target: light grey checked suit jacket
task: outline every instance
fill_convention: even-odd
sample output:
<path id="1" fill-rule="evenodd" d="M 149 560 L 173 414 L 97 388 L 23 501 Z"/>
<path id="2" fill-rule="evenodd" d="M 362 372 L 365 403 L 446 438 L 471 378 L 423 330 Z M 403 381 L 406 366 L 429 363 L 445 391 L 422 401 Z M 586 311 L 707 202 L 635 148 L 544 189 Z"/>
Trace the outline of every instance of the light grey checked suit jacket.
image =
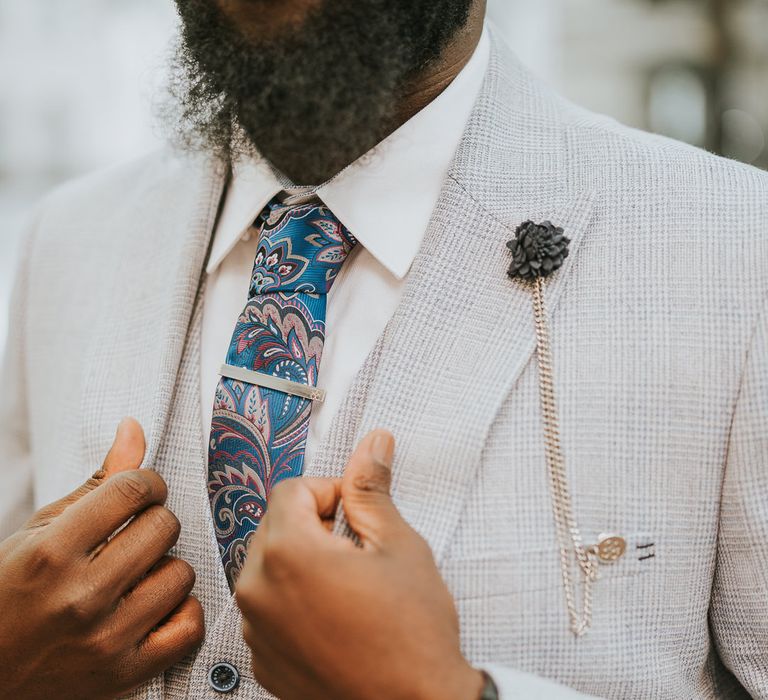
<path id="1" fill-rule="evenodd" d="M 308 474 L 338 476 L 356 439 L 374 426 L 389 427 L 398 439 L 393 491 L 401 512 L 429 542 L 461 615 L 463 651 L 472 662 L 492 666 L 505 698 L 572 698 L 582 693 L 605 698 L 768 698 L 768 175 L 671 141 L 631 130 L 569 104 L 536 82 L 495 37 L 489 73 L 408 280 L 402 302 L 358 376 Z M 122 415 L 137 415 L 148 433 L 147 463 L 170 483 L 170 503 L 184 526 L 176 552 L 194 564 L 207 622 L 207 640 L 198 655 L 135 693 L 143 698 L 213 698 L 205 673 L 219 659 L 235 663 L 245 677 L 232 698 L 269 697 L 250 676 L 248 654 L 217 556 L 205 490 L 204 443 L 199 420 L 199 310 L 204 262 L 226 179 L 222 168 L 205 158 L 164 152 L 63 186 L 43 204 L 29 229 L 16 290 L 0 411 L 0 509 L 6 534 L 27 512 L 73 488 L 99 465 Z M 530 289 L 507 278 L 508 242 L 517 224 L 528 219 L 556 221 L 572 236 L 571 256 L 547 286 L 563 441 L 577 517 L 588 542 L 607 530 L 628 538 L 627 556 L 603 568 L 595 592 L 593 629 L 579 641 L 568 632 L 542 438 Z"/>

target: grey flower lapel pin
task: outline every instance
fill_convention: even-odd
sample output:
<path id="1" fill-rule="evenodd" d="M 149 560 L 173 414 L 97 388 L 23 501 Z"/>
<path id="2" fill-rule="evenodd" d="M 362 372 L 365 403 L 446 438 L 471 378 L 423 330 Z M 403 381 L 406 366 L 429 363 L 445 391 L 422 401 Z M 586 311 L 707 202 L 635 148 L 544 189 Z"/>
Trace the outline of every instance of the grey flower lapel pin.
<path id="1" fill-rule="evenodd" d="M 561 228 L 548 221 L 538 224 L 529 220 L 517 227 L 515 238 L 506 243 L 513 257 L 508 273 L 511 278 L 518 279 L 531 286 L 536 334 L 540 397 L 544 431 L 545 455 L 549 473 L 553 515 L 556 527 L 562 580 L 571 630 L 577 637 L 583 636 L 592 624 L 592 587 L 597 578 L 597 562 L 609 563 L 618 560 L 626 551 L 626 541 L 617 535 L 601 535 L 595 545 L 585 546 L 573 510 L 571 495 L 560 438 L 560 431 L 553 375 L 553 362 L 545 294 L 545 287 L 548 277 L 561 268 L 569 253 L 570 240 Z M 572 572 L 572 559 L 574 555 L 582 576 L 582 603 L 578 607 Z"/>
<path id="2" fill-rule="evenodd" d="M 538 224 L 531 221 L 526 221 L 517 228 L 515 237 L 506 244 L 514 256 L 508 274 L 512 277 L 518 277 L 525 280 L 533 280 L 542 279 L 561 267 L 569 252 L 570 239 L 564 235 L 564 230 L 548 221 Z"/>

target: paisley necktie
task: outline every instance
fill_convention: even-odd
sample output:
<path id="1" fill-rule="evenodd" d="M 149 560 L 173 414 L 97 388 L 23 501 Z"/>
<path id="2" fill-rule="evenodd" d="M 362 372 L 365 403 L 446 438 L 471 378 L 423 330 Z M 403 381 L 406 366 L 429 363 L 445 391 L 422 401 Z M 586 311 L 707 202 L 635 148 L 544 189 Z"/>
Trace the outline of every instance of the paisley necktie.
<path id="1" fill-rule="evenodd" d="M 216 535 L 227 578 L 233 586 L 244 563 L 248 540 L 266 512 L 270 491 L 281 480 L 302 475 L 312 401 L 322 399 L 323 392 L 315 388 L 324 344 L 327 295 L 345 260 L 357 241 L 321 202 L 288 206 L 275 199 L 266 207 L 253 225 L 258 241 L 247 304 L 238 319 L 216 392 L 209 446 L 208 487 Z"/>

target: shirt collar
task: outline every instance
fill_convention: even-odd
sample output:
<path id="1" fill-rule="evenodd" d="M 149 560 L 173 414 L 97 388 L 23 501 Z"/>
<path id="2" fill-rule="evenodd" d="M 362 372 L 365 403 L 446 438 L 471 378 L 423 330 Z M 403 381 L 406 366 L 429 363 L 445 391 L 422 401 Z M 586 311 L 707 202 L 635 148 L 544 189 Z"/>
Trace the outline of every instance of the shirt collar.
<path id="1" fill-rule="evenodd" d="M 490 41 L 486 27 L 473 56 L 449 86 L 434 100 L 373 149 L 317 189 L 317 195 L 370 253 L 399 280 L 406 275 L 420 247 L 452 161 L 479 93 L 489 61 Z M 240 240 L 267 203 L 285 188 L 267 161 L 254 158 L 236 162 L 212 246 L 206 272 L 212 273 Z"/>

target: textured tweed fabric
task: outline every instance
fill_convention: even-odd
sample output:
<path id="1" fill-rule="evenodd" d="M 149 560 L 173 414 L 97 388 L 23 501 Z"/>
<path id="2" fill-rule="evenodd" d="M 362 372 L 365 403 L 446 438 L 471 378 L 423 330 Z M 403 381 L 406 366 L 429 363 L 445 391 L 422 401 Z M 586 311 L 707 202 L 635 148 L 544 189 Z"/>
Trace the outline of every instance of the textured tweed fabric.
<path id="1" fill-rule="evenodd" d="M 389 427 L 398 437 L 393 496 L 405 517 L 425 536 L 456 599 L 467 658 L 491 667 L 505 698 L 684 698 L 768 698 L 768 175 L 674 142 L 631 130 L 575 107 L 542 87 L 495 38 L 489 72 L 398 309 L 357 378 L 307 475 L 338 475 L 355 440 L 373 426 Z M 148 429 L 147 465 L 158 469 L 170 483 L 170 503 L 184 524 L 177 552 L 194 563 L 208 624 L 206 643 L 197 656 L 136 693 L 137 698 L 214 698 L 205 677 L 215 661 L 232 661 L 244 676 L 233 698 L 268 698 L 253 679 L 215 544 L 205 490 L 204 443 L 198 412 L 199 317 L 193 315 L 206 253 L 226 177 L 222 169 L 205 159 L 162 153 L 66 186 L 46 200 L 29 229 L 15 298 L 0 414 L 0 526 L 7 532 L 24 513 L 74 487 L 99 464 L 121 416 L 134 413 Z M 607 531 L 625 535 L 629 552 L 619 563 L 603 567 L 595 589 L 593 629 L 578 641 L 568 631 L 550 503 L 539 406 L 530 287 L 508 279 L 508 241 L 521 221 L 552 221 L 572 239 L 569 256 L 547 286 L 563 444 L 578 519 L 587 542 Z"/>

